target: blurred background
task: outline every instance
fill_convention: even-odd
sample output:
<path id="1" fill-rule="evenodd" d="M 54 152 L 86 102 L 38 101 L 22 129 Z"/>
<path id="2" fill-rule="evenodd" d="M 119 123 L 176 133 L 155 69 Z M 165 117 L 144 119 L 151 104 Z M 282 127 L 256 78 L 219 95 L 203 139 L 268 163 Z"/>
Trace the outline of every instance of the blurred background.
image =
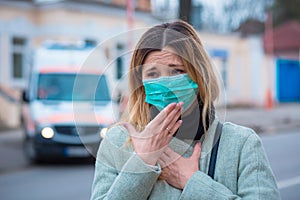
<path id="1" fill-rule="evenodd" d="M 115 116 L 117 121 L 118 112 L 122 112 L 126 103 L 127 87 L 124 79 L 128 71 L 130 53 L 140 35 L 130 34 L 132 30 L 142 30 L 153 25 L 178 19 L 185 20 L 195 27 L 222 81 L 222 96 L 216 104 L 222 120 L 230 121 L 253 128 L 262 138 L 283 199 L 300 199 L 300 160 L 298 155 L 300 142 L 300 2 L 296 0 L 230 0 L 226 1 L 218 0 L 211 1 L 207 0 L 0 0 L 0 193 L 1 199 L 20 199 L 26 197 L 30 199 L 88 199 L 93 175 L 93 163 L 79 162 L 48 164 L 33 164 L 25 157 L 23 148 L 26 129 L 26 121 L 23 113 L 32 115 L 28 109 L 28 101 L 24 101 L 24 91 L 30 91 L 31 79 L 36 60 L 46 63 L 54 61 L 56 66 L 64 62 L 62 58 L 70 51 L 84 52 L 88 49 L 96 48 L 102 53 L 94 56 L 96 60 L 102 58 L 97 67 L 106 73 L 109 93 L 113 101 L 119 104 Z M 52 50 L 61 50 L 57 57 L 49 58 L 39 56 L 41 48 L 48 55 L 56 55 Z M 73 56 L 69 62 L 75 63 Z M 41 109 L 40 114 L 45 110 Z"/>

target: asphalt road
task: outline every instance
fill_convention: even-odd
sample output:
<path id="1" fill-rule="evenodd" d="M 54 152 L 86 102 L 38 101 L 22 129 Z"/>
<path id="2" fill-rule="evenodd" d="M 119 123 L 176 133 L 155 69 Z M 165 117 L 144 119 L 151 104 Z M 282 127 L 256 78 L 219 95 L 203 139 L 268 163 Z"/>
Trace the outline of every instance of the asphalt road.
<path id="1" fill-rule="evenodd" d="M 277 180 L 277 184 L 280 191 L 281 196 L 283 200 L 300 200 L 300 130 L 295 130 L 293 131 L 271 135 L 261 135 L 264 146 L 272 168 L 275 176 Z"/>
<path id="2" fill-rule="evenodd" d="M 19 200 L 23 199 L 34 200 L 86 200 L 90 198 L 90 194 L 93 177 L 94 167 L 93 163 L 85 161 L 78 161 L 74 162 L 66 161 L 61 161 L 60 163 L 52 164 L 32 165 L 27 162 L 22 151 L 22 134 L 20 130 L 15 130 L 8 132 L 0 133 L 0 200 Z"/>
<path id="3" fill-rule="evenodd" d="M 68 199 L 77 200 L 89 200 L 94 168 L 92 163 L 67 163 L 35 165 L 29 165 L 24 157 L 22 153 L 22 135 L 20 129 L 8 132 L 0 133 L 0 199 L 7 200 L 19 200 L 23 199 L 38 200 Z M 261 137 L 279 187 L 282 199 L 285 200 L 296 200 L 300 199 L 300 148 L 300 130 L 291 131 L 274 134 L 262 134 Z"/>

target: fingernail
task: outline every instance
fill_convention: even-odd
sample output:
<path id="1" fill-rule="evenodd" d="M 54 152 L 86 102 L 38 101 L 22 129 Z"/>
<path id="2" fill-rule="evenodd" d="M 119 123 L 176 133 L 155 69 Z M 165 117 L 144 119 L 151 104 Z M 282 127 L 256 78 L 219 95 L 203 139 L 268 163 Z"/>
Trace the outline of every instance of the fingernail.
<path id="1" fill-rule="evenodd" d="M 176 103 L 171 103 L 168 105 L 172 107 L 176 106 Z"/>

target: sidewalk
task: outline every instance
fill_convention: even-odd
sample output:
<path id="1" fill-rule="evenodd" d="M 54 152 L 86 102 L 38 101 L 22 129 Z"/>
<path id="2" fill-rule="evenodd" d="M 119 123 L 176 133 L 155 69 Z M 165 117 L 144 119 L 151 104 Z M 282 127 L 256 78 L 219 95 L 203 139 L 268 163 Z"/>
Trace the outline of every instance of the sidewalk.
<path id="1" fill-rule="evenodd" d="M 266 108 L 250 107 L 246 107 L 221 109 L 217 109 L 221 116 L 220 119 L 223 121 L 229 121 L 237 124 L 242 125 L 249 127 L 253 129 L 258 133 L 273 133 L 282 132 L 290 130 L 300 130 L 300 103 L 287 103 L 275 105 L 272 109 L 268 110 Z M 226 111 L 225 118 L 224 117 L 224 111 Z"/>

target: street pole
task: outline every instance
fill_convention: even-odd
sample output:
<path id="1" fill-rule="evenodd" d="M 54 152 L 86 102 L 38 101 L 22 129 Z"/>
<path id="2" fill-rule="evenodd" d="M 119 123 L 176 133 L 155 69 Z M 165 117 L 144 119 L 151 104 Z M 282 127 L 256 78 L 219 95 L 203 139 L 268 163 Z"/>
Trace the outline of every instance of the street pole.
<path id="1" fill-rule="evenodd" d="M 126 42 L 128 42 L 127 47 L 129 50 L 131 49 L 133 44 L 132 43 L 133 38 L 131 37 L 133 37 L 131 33 L 128 32 L 131 31 L 132 31 L 134 24 L 134 0 L 127 0 L 126 7 L 127 22 L 128 34 L 130 34 L 126 37 L 128 37 L 128 41 Z"/>
<path id="2" fill-rule="evenodd" d="M 189 23 L 191 23 L 191 12 L 192 4 L 192 0 L 180 0 L 179 5 L 179 19 L 180 19 Z"/>

